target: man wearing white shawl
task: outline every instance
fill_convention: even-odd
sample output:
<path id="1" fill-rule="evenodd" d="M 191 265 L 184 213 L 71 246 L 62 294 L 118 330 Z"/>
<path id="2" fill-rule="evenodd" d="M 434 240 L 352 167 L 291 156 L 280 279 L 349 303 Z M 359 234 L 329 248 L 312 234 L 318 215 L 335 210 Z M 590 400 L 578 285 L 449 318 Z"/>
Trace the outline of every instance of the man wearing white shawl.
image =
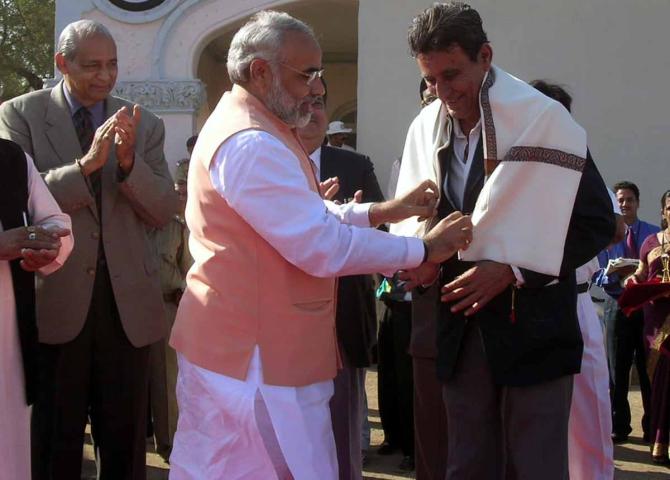
<path id="1" fill-rule="evenodd" d="M 466 478 L 488 479 L 513 478 L 568 479 L 567 434 L 573 376 L 580 368 L 582 341 L 577 318 L 575 268 L 590 259 L 612 239 L 615 222 L 606 188 L 586 148 L 586 133 L 561 105 L 492 64 L 492 51 L 478 13 L 463 3 L 435 4 L 414 19 L 409 32 L 410 48 L 424 79 L 440 100 L 423 109 L 409 128 L 396 195 L 402 194 L 418 179 L 433 179 L 440 187 L 439 218 L 457 210 L 472 214 L 474 233 L 471 247 L 457 258 L 433 267 L 426 265 L 405 274 L 411 285 L 432 284 L 439 275 L 442 294 L 437 323 L 437 372 L 444 384 L 443 391 L 447 413 L 449 445 L 447 479 Z M 393 232 L 422 236 L 433 224 L 407 220 L 394 228 Z"/>

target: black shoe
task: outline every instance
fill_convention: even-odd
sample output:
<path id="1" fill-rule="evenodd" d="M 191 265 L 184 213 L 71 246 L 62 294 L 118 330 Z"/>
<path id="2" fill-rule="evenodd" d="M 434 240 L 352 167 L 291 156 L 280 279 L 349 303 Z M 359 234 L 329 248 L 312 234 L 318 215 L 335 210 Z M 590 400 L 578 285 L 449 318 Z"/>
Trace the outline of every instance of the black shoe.
<path id="1" fill-rule="evenodd" d="M 393 454 L 397 449 L 396 447 L 387 442 L 383 442 L 379 448 L 377 449 L 377 453 L 378 455 L 382 455 L 384 456 Z"/>
<path id="2" fill-rule="evenodd" d="M 661 465 L 670 465 L 670 458 L 666 455 L 662 455 L 658 456 L 652 456 L 652 461 L 654 464 Z"/>
<path id="3" fill-rule="evenodd" d="M 611 437 L 612 439 L 613 444 L 619 444 L 624 443 L 628 441 L 628 434 L 612 433 Z"/>
<path id="4" fill-rule="evenodd" d="M 367 451 L 362 451 L 362 467 L 365 468 L 369 466 L 370 462 L 370 458 L 368 455 Z"/>
<path id="5" fill-rule="evenodd" d="M 414 471 L 415 469 L 415 462 L 414 457 L 408 456 L 404 456 L 402 460 L 398 466 L 399 469 L 403 471 Z"/>

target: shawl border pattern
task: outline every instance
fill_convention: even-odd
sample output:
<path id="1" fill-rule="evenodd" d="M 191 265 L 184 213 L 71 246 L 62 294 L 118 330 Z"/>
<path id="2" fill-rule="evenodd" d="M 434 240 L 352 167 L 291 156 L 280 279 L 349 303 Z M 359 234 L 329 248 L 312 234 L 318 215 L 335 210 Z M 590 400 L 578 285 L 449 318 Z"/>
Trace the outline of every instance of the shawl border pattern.
<path id="1" fill-rule="evenodd" d="M 536 162 L 554 165 L 576 171 L 582 172 L 586 163 L 586 159 L 574 154 L 569 154 L 560 150 L 542 147 L 513 146 L 503 160 L 514 162 Z"/>
<path id="2" fill-rule="evenodd" d="M 488 73 L 487 77 L 481 88 L 480 95 L 480 100 L 482 108 L 484 128 L 486 147 L 486 157 L 485 166 L 491 164 L 495 165 L 498 161 L 497 150 L 497 146 L 495 126 L 489 96 L 489 90 L 495 81 L 495 75 L 494 70 L 492 67 Z M 492 170 L 486 172 L 488 176 Z"/>

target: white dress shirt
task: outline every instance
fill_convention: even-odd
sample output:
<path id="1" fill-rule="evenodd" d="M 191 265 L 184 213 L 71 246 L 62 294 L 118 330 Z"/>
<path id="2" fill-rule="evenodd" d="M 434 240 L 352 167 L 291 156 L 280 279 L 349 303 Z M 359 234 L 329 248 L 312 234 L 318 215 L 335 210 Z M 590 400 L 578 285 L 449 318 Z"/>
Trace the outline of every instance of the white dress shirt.
<path id="1" fill-rule="evenodd" d="M 195 366 L 180 354 L 178 390 L 180 401 L 180 421 L 171 458 L 173 473 L 181 478 L 201 478 L 214 475 L 218 478 L 285 478 L 287 468 L 294 478 L 337 480 L 337 460 L 328 405 L 333 392 L 332 380 L 299 387 L 265 385 L 259 349 L 256 345 L 245 382 Z M 415 267 L 421 262 L 425 251 L 420 239 L 393 236 L 369 227 L 368 211 L 371 204 L 348 204 L 339 206 L 322 198 L 311 190 L 297 158 L 284 144 L 268 133 L 255 130 L 245 130 L 234 135 L 221 145 L 210 167 L 210 178 L 214 187 L 232 208 L 288 261 L 311 275 L 327 277 Z M 259 419 L 257 404 L 264 404 L 272 428 L 264 428 L 264 422 Z M 267 445 L 279 445 L 281 455 L 274 457 Z M 202 411 L 212 415 L 203 420 Z M 236 422 L 220 421 L 235 417 Z M 195 391 L 186 392 L 186 384 Z"/>
<path id="2" fill-rule="evenodd" d="M 276 138 L 264 131 L 245 130 L 230 137 L 219 149 L 210 167 L 210 177 L 214 187 L 233 209 L 262 237 L 269 243 L 288 261 L 312 276 L 325 277 L 381 272 L 391 275 L 397 270 L 413 268 L 421 264 L 424 254 L 423 241 L 417 238 L 399 237 L 370 227 L 368 213 L 371 204 L 350 203 L 339 205 L 323 199 L 311 189 L 295 154 Z"/>
<path id="3" fill-rule="evenodd" d="M 320 180 L 321 157 L 321 155 L 322 148 L 320 145 L 316 150 L 309 155 L 310 159 L 313 161 L 316 169 L 315 174 L 317 178 L 317 180 Z"/>
<path id="4" fill-rule="evenodd" d="M 576 269 L 577 284 L 582 283 L 589 282 L 593 276 L 600 268 L 598 258 L 594 257 L 592 260 Z M 614 193 L 608 188 L 608 192 L 612 205 L 613 211 L 615 215 L 621 215 L 621 209 Z M 586 295 L 589 292 L 585 292 Z"/>

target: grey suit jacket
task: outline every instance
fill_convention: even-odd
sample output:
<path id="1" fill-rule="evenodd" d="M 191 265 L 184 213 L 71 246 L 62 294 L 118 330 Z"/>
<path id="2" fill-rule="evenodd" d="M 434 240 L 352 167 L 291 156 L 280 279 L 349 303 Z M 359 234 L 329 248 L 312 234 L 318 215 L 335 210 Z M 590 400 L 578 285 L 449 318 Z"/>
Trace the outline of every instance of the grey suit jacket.
<path id="1" fill-rule="evenodd" d="M 91 300 L 97 262 L 97 253 L 101 235 L 116 302 L 124 330 L 130 342 L 137 347 L 153 343 L 165 335 L 166 331 L 156 259 L 147 236 L 147 228 L 163 226 L 177 210 L 177 200 L 163 151 L 164 129 L 162 120 L 143 108 L 136 137 L 135 162 L 131 173 L 121 182 L 117 177 L 117 163 L 113 147 L 108 160 L 102 170 L 102 218 L 99 218 L 94 197 L 88 181 L 81 173 L 75 162 L 82 154 L 61 82 L 55 88 L 28 93 L 0 105 L 0 136 L 15 141 L 31 156 L 62 210 L 71 216 L 75 243 L 72 254 L 64 266 L 52 275 L 37 279 L 37 318 L 40 342 L 51 344 L 65 343 L 75 338 L 83 328 Z M 123 106 L 132 109 L 132 103 L 111 96 L 106 99 L 106 118 Z"/>

